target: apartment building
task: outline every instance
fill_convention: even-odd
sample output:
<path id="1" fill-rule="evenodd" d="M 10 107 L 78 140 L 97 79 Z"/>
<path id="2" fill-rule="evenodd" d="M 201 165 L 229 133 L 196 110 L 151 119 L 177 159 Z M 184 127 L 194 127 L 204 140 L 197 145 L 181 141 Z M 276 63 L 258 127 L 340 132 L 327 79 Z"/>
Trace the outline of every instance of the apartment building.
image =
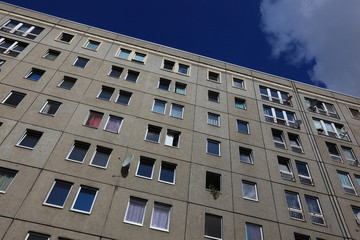
<path id="1" fill-rule="evenodd" d="M 164 239 L 180 240 L 207 239 L 242 240 L 321 240 L 360 239 L 360 164 L 360 99 L 238 66 L 125 36 L 3 3 L 0 4 L 0 239 L 46 240 L 50 239 L 95 240 Z"/>

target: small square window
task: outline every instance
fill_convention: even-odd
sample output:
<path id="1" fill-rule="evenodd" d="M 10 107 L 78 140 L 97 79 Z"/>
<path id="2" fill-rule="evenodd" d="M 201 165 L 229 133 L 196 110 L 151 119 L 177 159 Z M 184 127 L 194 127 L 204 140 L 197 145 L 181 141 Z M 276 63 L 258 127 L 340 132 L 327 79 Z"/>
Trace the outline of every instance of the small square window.
<path id="1" fill-rule="evenodd" d="M 243 121 L 237 120 L 237 128 L 238 132 L 249 134 L 249 128 L 248 123 Z"/>
<path id="2" fill-rule="evenodd" d="M 207 190 L 218 191 L 218 192 L 221 191 L 221 174 L 219 174 L 211 172 L 206 171 L 206 186 L 205 186 Z"/>
<path id="3" fill-rule="evenodd" d="M 321 225 L 325 225 L 325 221 L 320 204 L 319 199 L 315 197 L 307 196 L 305 196 L 305 198 L 310 216 L 312 223 Z"/>
<path id="4" fill-rule="evenodd" d="M 252 150 L 250 149 L 248 149 L 240 147 L 239 148 L 240 162 L 249 163 L 249 164 L 253 164 L 252 154 Z"/>
<path id="5" fill-rule="evenodd" d="M 25 147 L 26 148 L 33 149 L 36 145 L 40 139 L 43 133 L 38 131 L 27 129 L 23 135 L 22 136 L 17 144 L 17 146 Z"/>
<path id="6" fill-rule="evenodd" d="M 163 128 L 151 125 L 148 125 L 148 126 L 146 134 L 145 140 L 157 143 L 159 142 L 161 130 Z"/>
<path id="7" fill-rule="evenodd" d="M 131 51 L 126 49 L 121 48 L 118 54 L 118 57 L 125 59 L 129 59 L 129 57 L 131 53 Z"/>
<path id="8" fill-rule="evenodd" d="M 303 162 L 296 161 L 296 166 L 299 177 L 302 184 L 307 184 L 312 185 L 313 183 L 310 173 L 309 168 L 307 163 L 303 163 Z"/>
<path id="9" fill-rule="evenodd" d="M 216 126 L 220 126 L 220 115 L 211 113 L 208 113 L 207 123 L 210 125 Z"/>
<path id="10" fill-rule="evenodd" d="M 63 103 L 59 102 L 50 100 L 47 100 L 47 101 L 41 109 L 40 112 L 41 113 L 48 115 L 55 116 L 56 113 L 60 107 L 60 105 Z"/>
<path id="11" fill-rule="evenodd" d="M 147 202 L 147 200 L 139 198 L 134 197 L 130 197 L 125 215 L 125 217 L 124 222 L 131 223 L 137 225 L 142 226 L 143 224 L 145 213 Z"/>
<path id="12" fill-rule="evenodd" d="M 219 94 L 218 92 L 210 91 L 209 89 L 208 94 L 208 100 L 214 102 L 220 102 L 219 99 Z"/>
<path id="13" fill-rule="evenodd" d="M 94 128 L 98 128 L 102 119 L 103 115 L 103 113 L 90 110 L 90 111 L 87 118 L 86 122 L 83 124 L 86 126 Z"/>
<path id="14" fill-rule="evenodd" d="M 278 165 L 280 173 L 282 179 L 290 181 L 294 181 L 294 178 L 290 161 L 290 159 L 278 156 Z"/>
<path id="15" fill-rule="evenodd" d="M 302 153 L 303 153 L 302 145 L 301 144 L 300 137 L 298 135 L 294 134 L 288 133 L 289 140 L 291 148 L 293 152 Z"/>
<path id="16" fill-rule="evenodd" d="M 286 146 L 283 134 L 283 132 L 279 130 L 273 129 L 272 128 L 272 133 L 275 147 L 279 148 L 286 149 Z"/>
<path id="17" fill-rule="evenodd" d="M 120 129 L 122 124 L 123 118 L 110 115 L 106 124 L 104 130 L 116 133 L 119 133 Z"/>
<path id="18" fill-rule="evenodd" d="M 125 80 L 133 82 L 136 82 L 138 78 L 140 73 L 132 70 L 128 70 L 127 77 L 126 75 Z"/>
<path id="19" fill-rule="evenodd" d="M 188 73 L 189 70 L 189 66 L 188 65 L 180 64 L 179 64 L 178 68 L 178 72 L 184 74 L 188 75 L 189 71 Z"/>
<path id="20" fill-rule="evenodd" d="M 160 230 L 167 231 L 169 230 L 170 219 L 170 215 L 172 206 L 171 205 L 155 202 L 154 205 L 150 226 L 152 228 Z"/>
<path id="21" fill-rule="evenodd" d="M 56 59 L 60 54 L 60 52 L 59 51 L 55 51 L 55 50 L 50 49 L 44 54 L 43 58 L 50 60 L 55 61 Z"/>
<path id="22" fill-rule="evenodd" d="M 240 109 L 244 109 L 245 111 L 246 107 L 246 100 L 235 97 L 235 107 Z"/>
<path id="23" fill-rule="evenodd" d="M 263 240 L 262 226 L 254 224 L 248 223 L 246 223 L 246 240 Z"/>
<path id="24" fill-rule="evenodd" d="M 337 145 L 333 143 L 327 142 L 325 142 L 326 145 L 328 149 L 329 154 L 332 160 L 338 162 L 343 162 L 342 158 L 338 149 Z"/>
<path id="25" fill-rule="evenodd" d="M 90 145 L 91 144 L 79 141 L 75 141 L 70 150 L 66 158 L 68 160 L 69 160 L 81 163 L 83 162 L 88 152 Z"/>
<path id="26" fill-rule="evenodd" d="M 74 37 L 75 36 L 67 33 L 61 33 L 61 34 L 58 38 L 57 40 L 68 43 L 72 42 L 71 41 Z"/>
<path id="27" fill-rule="evenodd" d="M 6 192 L 13 181 L 18 172 L 18 171 L 10 169 L 0 167 L 0 193 L 4 193 Z"/>
<path id="28" fill-rule="evenodd" d="M 85 58 L 79 57 L 78 57 L 73 64 L 73 66 L 79 67 L 81 68 L 85 68 L 89 61 L 90 60 Z"/>
<path id="29" fill-rule="evenodd" d="M 349 165 L 357 166 L 358 165 L 358 161 L 352 149 L 352 148 L 347 147 L 343 146 L 341 146 L 342 149 L 346 159 L 347 159 Z"/>
<path id="30" fill-rule="evenodd" d="M 96 197 L 98 193 L 98 189 L 97 189 L 90 187 L 84 186 L 80 186 L 80 187 L 74 202 L 71 208 L 71 210 L 83 213 L 90 214 L 94 204 Z"/>
<path id="31" fill-rule="evenodd" d="M 96 51 L 100 45 L 100 42 L 92 40 L 88 40 L 88 42 L 86 42 L 85 47 L 85 48 Z"/>
<path id="32" fill-rule="evenodd" d="M 186 89 L 187 85 L 182 83 L 177 82 L 175 83 L 175 87 L 174 91 L 175 93 L 185 95 L 186 93 Z"/>
<path id="33" fill-rule="evenodd" d="M 180 134 L 180 132 L 168 129 L 167 132 L 167 134 L 165 140 L 165 145 L 175 147 L 179 147 L 180 139 L 181 132 Z"/>
<path id="34" fill-rule="evenodd" d="M 63 208 L 71 190 L 73 185 L 73 183 L 68 182 L 59 180 L 55 180 L 44 202 L 44 204 L 49 205 L 54 207 Z"/>
<path id="35" fill-rule="evenodd" d="M 165 78 L 160 78 L 158 86 L 158 88 L 164 90 L 169 91 L 171 80 L 163 79 Z"/>
<path id="36" fill-rule="evenodd" d="M 118 98 L 117 96 L 116 102 L 124 105 L 129 105 L 129 104 L 132 94 L 131 92 L 123 91 L 125 90 L 120 90 L 119 93 Z"/>
<path id="37" fill-rule="evenodd" d="M 135 52 L 134 56 L 132 60 L 135 61 L 139 62 L 144 63 L 145 61 L 146 54 Z"/>
<path id="38" fill-rule="evenodd" d="M 207 139 L 207 153 L 215 155 L 220 156 L 220 142 L 218 141 Z"/>
<path id="39" fill-rule="evenodd" d="M 30 79 L 36 81 L 40 80 L 40 79 L 43 75 L 45 72 L 44 70 L 36 69 L 37 68 L 32 68 L 25 76 L 25 78 Z"/>
<path id="40" fill-rule="evenodd" d="M 141 156 L 139 161 L 137 169 L 136 176 L 142 177 L 150 179 L 152 179 L 154 166 L 155 162 L 155 159 L 153 159 Z"/>
<path id="41" fill-rule="evenodd" d="M 209 71 L 208 74 L 208 79 L 212 81 L 219 82 L 220 82 L 220 74 L 215 72 Z"/>
<path id="42" fill-rule="evenodd" d="M 237 78 L 233 78 L 233 86 L 239 88 L 244 89 L 244 80 Z"/>
<path id="43" fill-rule="evenodd" d="M 344 172 L 339 172 L 338 170 L 338 176 L 342 186 L 345 192 L 345 193 L 355 195 L 357 195 L 357 193 L 354 186 L 352 182 L 349 174 Z"/>
<path id="44" fill-rule="evenodd" d="M 183 114 L 184 106 L 172 103 L 171 107 L 170 116 L 173 117 L 181 119 L 183 118 Z"/>
<path id="45" fill-rule="evenodd" d="M 98 98 L 109 101 L 110 100 L 115 89 L 111 87 L 103 86 L 102 87 L 97 97 Z"/>
<path id="46" fill-rule="evenodd" d="M 167 60 L 164 60 L 163 68 L 167 70 L 173 71 L 174 70 L 175 62 Z"/>
<path id="47" fill-rule="evenodd" d="M 18 106 L 23 99 L 26 95 L 26 94 L 14 91 L 11 91 L 10 94 L 8 94 L 2 102 L 4 104 L 15 107 Z"/>
<path id="48" fill-rule="evenodd" d="M 214 239 L 222 239 L 222 217 L 220 216 L 215 215 L 207 213 L 205 213 L 205 237 L 208 237 Z"/>
<path id="49" fill-rule="evenodd" d="M 242 181 L 242 188 L 243 198 L 244 198 L 249 200 L 258 201 L 257 187 L 256 183 L 246 181 Z"/>
<path id="50" fill-rule="evenodd" d="M 300 201 L 299 194 L 297 193 L 285 191 L 285 195 L 288 208 L 290 216 L 293 219 L 303 221 L 304 219 L 304 217 L 302 207 Z"/>
<path id="51" fill-rule="evenodd" d="M 165 114 L 166 106 L 167 103 L 164 101 L 160 101 L 162 100 L 155 99 L 153 104 L 152 111 L 160 114 Z"/>
<path id="52" fill-rule="evenodd" d="M 29 232 L 26 237 L 25 240 L 50 240 L 50 235 L 42 234 L 41 233 Z"/>
<path id="53" fill-rule="evenodd" d="M 175 184 L 176 166 L 176 164 L 174 164 L 166 162 L 162 162 L 160 170 L 159 178 L 158 181 L 168 183 Z"/>
<path id="54" fill-rule="evenodd" d="M 92 159 L 90 163 L 90 165 L 99 167 L 104 168 L 106 168 L 108 164 L 112 151 L 112 149 L 100 146 L 97 146 Z"/>
<path id="55" fill-rule="evenodd" d="M 123 68 L 116 66 L 113 65 L 111 68 L 109 73 L 108 76 L 116 78 L 120 78 L 121 75 L 123 71 Z"/>
<path id="56" fill-rule="evenodd" d="M 62 80 L 59 84 L 58 87 L 60 87 L 66 89 L 71 90 L 72 88 L 75 84 L 77 80 L 76 78 L 68 77 L 69 76 L 64 76 Z"/>
<path id="57" fill-rule="evenodd" d="M 6 61 L 2 59 L 0 59 L 0 66 L 2 66 Z"/>

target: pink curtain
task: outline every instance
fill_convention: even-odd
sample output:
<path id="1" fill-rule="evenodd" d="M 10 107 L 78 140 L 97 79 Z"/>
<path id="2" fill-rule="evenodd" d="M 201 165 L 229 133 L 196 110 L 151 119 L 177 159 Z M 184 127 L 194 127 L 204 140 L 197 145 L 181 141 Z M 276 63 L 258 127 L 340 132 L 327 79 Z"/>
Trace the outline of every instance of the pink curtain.
<path id="1" fill-rule="evenodd" d="M 94 112 L 90 111 L 90 114 L 86 124 L 87 125 L 91 127 L 98 128 L 99 125 L 101 121 L 103 115 L 102 113 Z"/>

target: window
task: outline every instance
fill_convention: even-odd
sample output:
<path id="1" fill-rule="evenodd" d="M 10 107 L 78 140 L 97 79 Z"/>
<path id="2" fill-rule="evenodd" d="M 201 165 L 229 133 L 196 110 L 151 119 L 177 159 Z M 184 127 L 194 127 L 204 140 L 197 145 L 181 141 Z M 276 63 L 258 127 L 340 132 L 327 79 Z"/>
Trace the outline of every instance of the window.
<path id="1" fill-rule="evenodd" d="M 64 33 L 61 33 L 59 37 L 58 36 L 57 40 L 60 41 L 67 43 L 70 43 L 74 37 L 74 35 L 66 33 L 62 32 Z"/>
<path id="2" fill-rule="evenodd" d="M 327 142 L 325 142 L 329 152 L 330 156 L 333 161 L 339 162 L 343 162 L 343 161 L 340 155 L 337 145 L 333 143 Z"/>
<path id="3" fill-rule="evenodd" d="M 121 48 L 118 54 L 118 57 L 125 59 L 129 59 L 129 57 L 131 53 L 131 51 L 126 49 Z"/>
<path id="4" fill-rule="evenodd" d="M 330 122 L 322 120 L 317 119 L 313 119 L 314 124 L 318 134 L 325 135 L 332 137 L 337 138 L 348 141 L 350 141 L 349 137 L 346 131 L 345 130 L 343 125 Z"/>
<path id="5" fill-rule="evenodd" d="M 278 155 L 278 163 L 280 174 L 282 179 L 292 181 L 294 181 L 294 178 L 290 161 L 291 160 L 286 158 L 280 157 Z"/>
<path id="6" fill-rule="evenodd" d="M 220 156 L 220 142 L 213 140 L 207 139 L 207 153 L 215 155 Z"/>
<path id="7" fill-rule="evenodd" d="M 338 171 L 337 173 L 343 188 L 344 188 L 345 193 L 351 194 L 353 195 L 357 195 L 356 191 L 348 173 Z"/>
<path id="8" fill-rule="evenodd" d="M 301 183 L 303 184 L 307 184 L 312 185 L 313 183 L 310 173 L 309 168 L 307 163 L 303 163 L 303 162 L 296 161 L 296 166 L 299 178 Z"/>
<path id="9" fill-rule="evenodd" d="M 157 143 L 159 142 L 161 130 L 163 128 L 151 125 L 148 125 L 148 126 L 146 134 L 145 140 Z"/>
<path id="10" fill-rule="evenodd" d="M 294 113 L 279 109 L 273 108 L 267 106 L 263 106 L 265 118 L 266 121 L 280 124 L 282 125 L 291 126 L 295 128 L 299 128 L 299 126 L 295 127 L 295 123 L 296 117 Z"/>
<path id="11" fill-rule="evenodd" d="M 45 29 L 40 27 L 39 27 L 31 25 L 31 24 L 24 23 L 14 20 L 11 19 L 3 25 L 0 29 L 2 31 L 25 37 L 30 39 L 34 39 Z"/>
<path id="12" fill-rule="evenodd" d="M 237 131 L 243 133 L 249 134 L 249 128 L 248 123 L 243 121 L 237 120 Z"/>
<path id="13" fill-rule="evenodd" d="M 86 156 L 90 146 L 90 144 L 88 143 L 83 142 L 79 141 L 75 141 L 70 150 L 66 158 L 68 160 L 69 160 L 81 163 L 83 162 Z"/>
<path id="14" fill-rule="evenodd" d="M 90 110 L 89 114 L 88 115 L 87 119 L 84 125 L 89 127 L 98 128 L 99 125 L 102 119 L 103 115 L 103 113 L 98 112 Z"/>
<path id="15" fill-rule="evenodd" d="M 208 113 L 207 122 L 209 124 L 215 126 L 220 126 L 220 115 L 211 113 Z"/>
<path id="16" fill-rule="evenodd" d="M 189 73 L 189 67 L 188 65 L 180 64 L 179 64 L 178 68 L 178 72 L 184 74 L 188 75 Z"/>
<path id="17" fill-rule="evenodd" d="M 286 149 L 286 146 L 283 134 L 283 132 L 279 130 L 272 129 L 272 133 L 275 146 L 275 147 L 279 148 Z"/>
<path id="18" fill-rule="evenodd" d="M 332 117 L 338 118 L 338 115 L 335 108 L 333 104 L 326 103 L 318 100 L 316 99 L 305 98 L 306 104 L 308 108 L 309 111 L 315 112 L 320 114 L 325 115 Z"/>
<path id="19" fill-rule="evenodd" d="M 162 100 L 155 99 L 153 104 L 152 111 L 157 113 L 164 114 L 165 114 L 166 104 L 168 104 L 164 101 L 160 101 Z"/>
<path id="20" fill-rule="evenodd" d="M 105 126 L 104 130 L 116 133 L 119 133 L 123 119 L 123 118 L 111 115 L 108 118 L 107 122 Z"/>
<path id="21" fill-rule="evenodd" d="M 250 223 L 246 223 L 246 240 L 263 240 L 262 226 Z"/>
<path id="22" fill-rule="evenodd" d="M 36 69 L 37 68 L 32 68 L 25 76 L 25 78 L 30 79 L 36 81 L 38 81 L 42 76 L 45 72 L 44 70 Z"/>
<path id="23" fill-rule="evenodd" d="M 6 61 L 2 59 L 0 59 L 0 66 L 2 66 Z"/>
<path id="24" fill-rule="evenodd" d="M 147 204 L 147 200 L 139 198 L 134 197 L 130 197 L 125 215 L 124 223 L 125 222 L 130 223 L 141 226 L 143 225 L 144 218 L 146 206 Z"/>
<path id="25" fill-rule="evenodd" d="M 174 70 L 175 62 L 167 60 L 164 60 L 163 65 L 163 69 L 169 70 L 172 71 Z"/>
<path id="26" fill-rule="evenodd" d="M 59 180 L 55 180 L 44 202 L 45 205 L 49 205 L 54 207 L 63 208 L 71 190 L 73 185 L 73 183 L 68 182 Z"/>
<path id="27" fill-rule="evenodd" d="M 155 162 L 155 159 L 153 159 L 146 157 L 141 156 L 139 161 L 137 169 L 136 176 L 142 177 L 150 179 L 152 179 L 153 174 L 153 170 Z"/>
<path id="28" fill-rule="evenodd" d="M 222 239 L 222 217 L 220 216 L 215 215 L 207 213 L 205 213 L 205 237 L 207 237 L 215 239 Z"/>
<path id="29" fill-rule="evenodd" d="M 278 103 L 286 105 L 291 106 L 291 100 L 292 96 L 288 94 L 288 93 L 273 89 L 262 86 L 260 86 L 260 91 L 261 99 Z"/>
<path id="30" fill-rule="evenodd" d="M 251 200 L 258 201 L 257 187 L 256 183 L 246 181 L 242 181 L 242 188 L 243 198 Z"/>
<path id="31" fill-rule="evenodd" d="M 291 192 L 285 191 L 286 200 L 291 219 L 302 220 L 304 220 L 304 218 L 301 205 L 300 202 L 299 194 Z"/>
<path id="32" fill-rule="evenodd" d="M 173 103 L 171 106 L 170 116 L 177 118 L 178 118 L 182 119 L 183 118 L 183 114 L 184 106 L 176 104 Z"/>
<path id="33" fill-rule="evenodd" d="M 140 73 L 132 70 L 128 70 L 127 77 L 126 75 L 125 80 L 131 81 L 132 82 L 136 82 Z"/>
<path id="34" fill-rule="evenodd" d="M 175 184 L 176 165 L 177 164 L 174 164 L 166 162 L 162 162 L 160 170 L 160 172 L 159 176 L 158 181 L 168 183 Z"/>
<path id="35" fill-rule="evenodd" d="M 50 60 L 55 61 L 58 56 L 59 56 L 61 52 L 55 50 L 49 49 L 43 56 L 43 58 Z"/>
<path id="36" fill-rule="evenodd" d="M 32 232 L 28 232 L 27 236 L 26 236 L 25 240 L 50 240 L 50 235 L 47 235 L 39 233 Z"/>
<path id="37" fill-rule="evenodd" d="M 358 225 L 360 225 L 360 217 L 359 219 L 360 215 L 359 212 L 360 214 L 360 209 L 359 207 L 351 206 L 352 208 L 352 210 L 355 216 L 355 219 Z"/>
<path id="38" fill-rule="evenodd" d="M 181 83 L 177 82 L 175 83 L 175 87 L 174 91 L 175 93 L 185 95 L 186 93 L 186 86 L 188 85 Z"/>
<path id="39" fill-rule="evenodd" d="M 92 40 L 88 40 L 85 45 L 84 47 L 88 49 L 96 51 L 100 45 L 100 42 Z"/>
<path id="40" fill-rule="evenodd" d="M 40 112 L 41 113 L 53 116 L 55 116 L 55 115 L 59 108 L 62 103 L 60 102 L 49 100 L 47 100 L 47 101 L 41 109 Z"/>
<path id="41" fill-rule="evenodd" d="M 98 98 L 109 101 L 110 100 L 115 89 L 111 87 L 108 87 L 103 85 L 97 97 Z"/>
<path id="42" fill-rule="evenodd" d="M 97 146 L 92 159 L 90 163 L 90 165 L 99 167 L 104 168 L 106 168 L 111 155 L 112 149 L 100 146 Z"/>
<path id="43" fill-rule="evenodd" d="M 119 93 L 118 98 L 117 96 L 116 102 L 124 105 L 129 105 L 129 104 L 132 94 L 131 92 L 123 91 L 125 90 L 120 90 Z"/>
<path id="44" fill-rule="evenodd" d="M 81 68 L 85 68 L 89 61 L 90 60 L 85 58 L 79 57 L 78 57 L 73 64 L 73 66 L 79 67 Z"/>
<path id="45" fill-rule="evenodd" d="M 74 202 L 71 208 L 71 210 L 83 213 L 90 214 L 94 204 L 96 197 L 98 193 L 98 189 L 90 187 L 84 186 L 80 186 L 80 187 Z"/>
<path id="46" fill-rule="evenodd" d="M 246 163 L 253 164 L 252 154 L 252 150 L 250 149 L 239 147 L 239 150 L 240 162 Z"/>
<path id="47" fill-rule="evenodd" d="M 38 131 L 27 129 L 22 136 L 17 144 L 17 146 L 19 146 L 32 149 L 34 148 L 40 139 L 43 133 Z"/>
<path id="48" fill-rule="evenodd" d="M 350 111 L 352 116 L 355 118 L 360 119 L 360 110 L 352 108 L 349 108 Z"/>
<path id="49" fill-rule="evenodd" d="M 11 91 L 10 94 L 8 94 L 2 102 L 4 104 L 15 107 L 18 106 L 23 99 L 26 95 L 26 94 L 14 91 Z"/>
<path id="50" fill-rule="evenodd" d="M 310 236 L 304 235 L 302 234 L 294 233 L 295 240 L 311 240 Z M 316 239 L 319 240 L 321 239 Z"/>
<path id="51" fill-rule="evenodd" d="M 155 202 L 154 205 L 150 226 L 152 228 L 160 230 L 168 231 L 169 229 L 170 220 L 171 210 L 172 206 L 171 205 Z"/>
<path id="52" fill-rule="evenodd" d="M 169 91 L 171 80 L 163 79 L 165 78 L 160 78 L 158 86 L 158 88 L 164 90 Z"/>
<path id="53" fill-rule="evenodd" d="M 235 107 L 240 109 L 244 109 L 245 111 L 246 107 L 246 100 L 235 97 Z"/>
<path id="54" fill-rule="evenodd" d="M 11 184 L 15 177 L 18 172 L 18 171 L 10 169 L 0 167 L 0 193 L 5 193 Z"/>
<path id="55" fill-rule="evenodd" d="M 219 94 L 218 92 L 210 91 L 209 89 L 208 94 L 208 100 L 214 102 L 219 102 Z"/>
<path id="56" fill-rule="evenodd" d="M 358 175 L 354 175 L 356 181 L 359 187 L 360 187 L 360 176 Z"/>
<path id="57" fill-rule="evenodd" d="M 206 171 L 206 188 L 207 190 L 216 191 L 221 191 L 221 174 L 219 174 L 211 172 Z"/>
<path id="58" fill-rule="evenodd" d="M 177 147 L 178 149 L 180 141 L 180 137 L 181 133 L 180 132 L 168 129 L 167 132 L 165 140 L 165 145 L 175 147 Z"/>
<path id="59" fill-rule="evenodd" d="M 13 57 L 17 57 L 28 45 L 29 44 L 21 42 L 6 38 L 4 38 L 0 36 L 0 53 L 8 55 Z"/>
<path id="60" fill-rule="evenodd" d="M 66 89 L 71 90 L 75 83 L 76 83 L 77 79 L 71 77 L 65 76 L 64 76 L 62 80 L 59 84 L 58 87 L 60 87 Z"/>
<path id="61" fill-rule="evenodd" d="M 342 146 L 341 147 L 342 149 L 346 159 L 347 159 L 349 165 L 353 165 L 357 166 L 358 164 L 357 158 L 356 157 L 352 149 L 348 147 Z"/>
<path id="62" fill-rule="evenodd" d="M 142 63 L 146 62 L 145 61 L 146 54 L 135 52 L 134 56 L 132 60 L 135 61 Z"/>
<path id="63" fill-rule="evenodd" d="M 289 140 L 291 148 L 293 152 L 302 153 L 303 153 L 302 145 L 301 144 L 300 137 L 298 135 L 290 133 L 288 133 Z"/>
<path id="64" fill-rule="evenodd" d="M 325 225 L 325 221 L 323 215 L 318 198 L 315 197 L 305 196 L 305 198 L 312 223 L 321 225 Z"/>
<path id="65" fill-rule="evenodd" d="M 109 73 L 108 76 L 116 78 L 120 78 L 121 75 L 123 71 L 123 68 L 116 66 L 113 65 L 111 68 Z"/>
<path id="66" fill-rule="evenodd" d="M 209 71 L 208 74 L 208 80 L 214 81 L 216 82 L 220 82 L 220 74 L 215 72 Z"/>
<path id="67" fill-rule="evenodd" d="M 237 78 L 233 78 L 233 86 L 239 88 L 244 89 L 244 80 Z"/>

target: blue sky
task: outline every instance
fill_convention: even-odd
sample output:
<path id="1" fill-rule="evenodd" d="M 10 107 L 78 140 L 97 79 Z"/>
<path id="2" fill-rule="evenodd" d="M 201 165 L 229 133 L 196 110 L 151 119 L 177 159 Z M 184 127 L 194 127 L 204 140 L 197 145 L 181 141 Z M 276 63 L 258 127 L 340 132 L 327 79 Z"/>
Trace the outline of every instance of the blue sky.
<path id="1" fill-rule="evenodd" d="M 360 0 L 348 0 L 346 6 L 342 0 L 303 0 L 299 1 L 277 0 L 229 0 L 225 1 L 211 0 L 175 0 L 171 1 L 159 0 L 152 1 L 134 0 L 113 1 L 105 0 L 98 5 L 99 1 L 67 0 L 55 0 L 51 2 L 42 0 L 4 0 L 9 3 L 59 17 L 148 41 L 164 45 L 268 73 L 318 86 L 324 87 L 355 96 L 360 96 L 360 89 L 358 77 L 360 78 L 360 52 L 358 46 L 360 39 Z"/>

